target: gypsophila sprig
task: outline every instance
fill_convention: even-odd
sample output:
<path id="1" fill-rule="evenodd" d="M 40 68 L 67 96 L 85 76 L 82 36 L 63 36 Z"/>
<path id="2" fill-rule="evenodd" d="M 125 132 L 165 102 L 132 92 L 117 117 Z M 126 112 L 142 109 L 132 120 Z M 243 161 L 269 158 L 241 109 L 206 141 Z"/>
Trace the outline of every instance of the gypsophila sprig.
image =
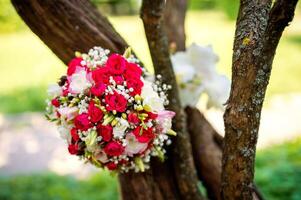
<path id="1" fill-rule="evenodd" d="M 172 119 L 176 113 L 171 111 L 165 110 L 164 106 L 168 104 L 166 91 L 172 88 L 168 85 L 162 83 L 160 75 L 152 82 L 149 74 L 145 73 L 143 69 L 138 65 L 139 61 L 131 53 L 130 49 L 127 49 L 123 55 L 115 54 L 110 54 L 110 51 L 99 47 L 95 47 L 86 54 L 82 54 L 76 51 L 76 57 L 69 62 L 66 76 L 62 76 L 58 84 L 49 86 L 48 93 L 50 98 L 47 102 L 46 115 L 47 119 L 57 124 L 59 133 L 68 145 L 68 150 L 70 154 L 78 156 L 82 159 L 98 167 L 106 168 L 112 171 L 123 172 L 128 172 L 129 170 L 142 171 L 149 168 L 150 157 L 155 156 L 164 161 L 165 145 L 171 144 L 170 135 L 177 135 L 171 128 L 172 124 Z"/>

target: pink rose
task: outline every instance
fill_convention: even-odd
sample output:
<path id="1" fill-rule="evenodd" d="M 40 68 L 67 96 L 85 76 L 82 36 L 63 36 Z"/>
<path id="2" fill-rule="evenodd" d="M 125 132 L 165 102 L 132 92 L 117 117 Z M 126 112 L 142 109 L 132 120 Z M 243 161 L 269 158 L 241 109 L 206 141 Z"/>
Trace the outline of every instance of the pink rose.
<path id="1" fill-rule="evenodd" d="M 127 63 L 127 62 L 124 57 L 123 57 L 120 55 L 116 54 L 112 54 L 108 59 L 106 65 L 110 70 L 111 73 L 116 75 L 120 75 L 121 74 L 125 71 Z"/>
<path id="2" fill-rule="evenodd" d="M 79 141 L 80 138 L 77 132 L 77 129 L 76 128 L 72 128 L 70 132 L 72 138 L 75 142 Z"/>
<path id="3" fill-rule="evenodd" d="M 141 143 L 148 143 L 153 139 L 154 139 L 155 136 L 153 132 L 152 133 L 152 128 L 149 128 L 145 130 L 143 127 L 137 126 L 139 127 L 137 127 L 133 130 L 133 134 L 135 135 L 137 140 Z M 142 130 L 142 134 L 140 134 L 141 132 L 141 128 Z"/>
<path id="4" fill-rule="evenodd" d="M 123 85 L 124 80 L 122 76 L 114 76 L 113 78 L 117 85 Z"/>
<path id="5" fill-rule="evenodd" d="M 100 121 L 100 119 L 101 121 L 103 117 L 103 113 L 101 109 L 95 106 L 95 102 L 93 101 L 91 101 L 88 108 L 88 113 L 90 117 L 91 122 L 96 123 Z"/>
<path id="6" fill-rule="evenodd" d="M 133 63 L 128 63 L 126 69 L 124 76 L 127 80 L 129 80 L 135 78 L 136 78 L 136 79 L 141 77 L 142 73 L 142 71 L 141 66 L 140 68 L 137 64 Z"/>
<path id="7" fill-rule="evenodd" d="M 81 61 L 84 59 L 80 58 L 74 58 L 69 62 L 67 71 L 67 75 L 70 76 L 74 73 L 75 73 L 77 67 L 84 67 L 81 65 Z"/>
<path id="8" fill-rule="evenodd" d="M 78 154 L 79 148 L 77 144 L 71 144 L 68 146 L 68 150 L 71 155 L 75 155 Z"/>
<path id="9" fill-rule="evenodd" d="M 108 162 L 110 163 L 106 164 L 106 166 L 110 171 L 111 169 L 111 171 L 116 169 L 117 168 L 117 164 L 116 164 L 113 162 Z"/>
<path id="10" fill-rule="evenodd" d="M 78 112 L 78 108 L 76 107 L 61 107 L 63 108 L 58 108 L 58 113 L 59 111 L 60 116 L 68 120 L 72 120 L 77 114 Z"/>
<path id="11" fill-rule="evenodd" d="M 148 145 L 147 143 L 142 143 L 137 140 L 136 136 L 132 133 L 128 133 L 126 136 L 127 146 L 126 144 L 125 150 L 125 154 L 129 156 L 133 156 L 133 155 L 141 153 L 147 149 Z"/>
<path id="12" fill-rule="evenodd" d="M 130 113 L 128 116 L 128 122 L 136 125 L 140 123 L 140 121 L 136 113 Z"/>
<path id="13" fill-rule="evenodd" d="M 117 156 L 121 155 L 124 151 L 124 147 L 119 143 L 115 141 L 111 141 L 111 142 L 107 144 L 104 148 L 105 153 L 110 156 Z"/>
<path id="14" fill-rule="evenodd" d="M 135 96 L 137 94 L 139 94 L 140 96 L 142 88 L 144 84 L 143 83 L 140 78 L 132 78 L 128 80 L 127 81 L 127 86 L 128 88 L 132 88 L 133 90 L 133 91 L 129 93 L 133 96 Z"/>
<path id="15" fill-rule="evenodd" d="M 115 92 L 114 94 L 110 94 L 105 96 L 105 101 L 107 105 L 107 107 L 106 107 L 108 111 L 112 111 L 115 110 L 119 112 L 124 112 L 126 110 L 127 106 L 127 102 L 126 98 L 122 95 Z"/>
<path id="16" fill-rule="evenodd" d="M 102 83 L 98 83 L 92 87 L 91 88 L 90 90 L 91 94 L 95 95 L 93 96 L 98 96 L 98 97 L 104 94 L 106 87 L 106 85 Z"/>
<path id="17" fill-rule="evenodd" d="M 86 131 L 91 127 L 91 123 L 88 118 L 89 118 L 89 115 L 86 113 L 82 113 L 84 114 L 81 114 L 75 117 L 74 122 L 75 127 L 80 130 L 82 131 Z"/>
<path id="18" fill-rule="evenodd" d="M 92 71 L 92 76 L 93 80 L 97 83 L 107 83 L 105 84 L 109 83 L 109 78 L 111 75 L 109 71 L 109 68 L 107 67 L 101 67 L 99 68 L 95 69 L 97 70 Z"/>
<path id="19" fill-rule="evenodd" d="M 60 101 L 59 103 L 58 99 L 54 98 L 53 100 L 52 98 L 51 104 L 56 107 L 59 107 L 60 105 Z"/>
<path id="20" fill-rule="evenodd" d="M 109 142 L 112 138 L 113 128 L 109 125 L 106 126 L 100 125 L 97 127 L 97 131 L 100 136 L 102 136 L 102 140 L 106 142 Z"/>

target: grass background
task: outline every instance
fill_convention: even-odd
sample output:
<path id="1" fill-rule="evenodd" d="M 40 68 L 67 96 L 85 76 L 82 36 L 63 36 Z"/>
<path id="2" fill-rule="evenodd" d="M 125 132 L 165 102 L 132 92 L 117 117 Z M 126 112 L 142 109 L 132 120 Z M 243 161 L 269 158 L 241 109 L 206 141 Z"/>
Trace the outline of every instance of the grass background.
<path id="1" fill-rule="evenodd" d="M 94 175 L 84 180 L 78 180 L 73 177 L 65 176 L 61 176 L 49 173 L 17 176 L 13 177 L 0 177 L 0 200 L 41 200 L 80 200 L 84 199 L 95 200 L 113 200 L 118 199 L 118 188 L 117 177 L 109 175 L 106 171 L 101 171 L 103 172 Z M 301 139 L 298 140 L 269 148 L 258 152 L 256 162 L 256 182 L 266 199 L 273 200 L 301 200 L 301 162 L 300 158 L 301 150 Z"/>

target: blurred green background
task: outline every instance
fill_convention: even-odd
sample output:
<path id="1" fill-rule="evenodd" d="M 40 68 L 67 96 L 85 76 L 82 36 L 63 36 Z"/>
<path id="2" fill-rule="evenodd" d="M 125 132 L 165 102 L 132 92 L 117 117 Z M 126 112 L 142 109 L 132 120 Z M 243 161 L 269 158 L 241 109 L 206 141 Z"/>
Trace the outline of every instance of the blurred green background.
<path id="1" fill-rule="evenodd" d="M 55 81 L 65 70 L 65 66 L 26 26 L 18 16 L 8 0 L 0 0 L 0 114 L 16 114 L 24 112 L 43 111 L 47 85 Z M 112 177 L 106 173 L 101 173 L 84 180 L 78 180 L 72 177 L 66 177 L 48 173 L 25 176 L 7 177 L 0 173 L 0 199 L 19 199 L 91 199 L 118 199 L 116 177 Z M 187 44 L 194 42 L 201 44 L 212 44 L 214 49 L 220 57 L 218 67 L 219 71 L 226 74 L 230 77 L 231 69 L 232 45 L 235 28 L 235 19 L 238 7 L 238 0 L 191 0 L 186 22 Z M 256 181 L 267 199 L 290 199 L 294 200 L 301 199 L 301 139 L 296 140 L 262 150 L 258 153 L 256 165 Z M 274 95 L 280 95 L 290 93 L 301 93 L 300 79 L 301 75 L 301 63 L 300 59 L 301 45 L 301 13 L 299 5 L 295 20 L 285 32 L 279 46 L 273 67 L 272 75 L 267 95 L 266 106 Z M 139 56 L 150 68 L 151 62 L 142 24 L 137 14 L 139 3 L 135 0 L 115 0 L 111 1 L 103 0 L 93 0 L 99 9 L 107 12 L 111 21 L 115 27 L 133 47 Z"/>

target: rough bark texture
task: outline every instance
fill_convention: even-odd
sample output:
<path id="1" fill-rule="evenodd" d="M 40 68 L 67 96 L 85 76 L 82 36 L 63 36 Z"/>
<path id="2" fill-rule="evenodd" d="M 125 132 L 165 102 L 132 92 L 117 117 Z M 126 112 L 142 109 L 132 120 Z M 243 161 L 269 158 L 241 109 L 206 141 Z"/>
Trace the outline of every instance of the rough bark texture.
<path id="1" fill-rule="evenodd" d="M 254 164 L 257 140 L 261 111 L 269 79 L 274 56 L 279 40 L 284 29 L 293 18 L 297 0 L 279 0 L 275 2 L 271 10 L 272 0 L 241 0 L 241 4 L 237 21 L 234 45 L 232 72 L 232 83 L 230 96 L 224 117 L 225 127 L 225 140 L 223 153 L 222 174 L 222 199 L 252 199 L 252 194 L 254 187 L 252 183 L 254 176 Z"/>
<path id="2" fill-rule="evenodd" d="M 166 2 L 166 6 L 164 14 L 164 24 L 169 43 L 169 46 L 172 51 L 184 51 L 186 46 L 185 43 L 186 39 L 185 30 L 185 21 L 187 6 L 187 0 L 167 0 Z"/>
<path id="3" fill-rule="evenodd" d="M 94 46 L 100 45 L 103 47 L 122 54 L 127 46 L 128 46 L 124 39 L 116 32 L 106 17 L 100 14 L 94 6 L 88 0 L 11 0 L 18 13 L 35 34 L 65 63 L 69 62 L 74 55 L 74 51 L 86 52 Z"/>
<path id="4" fill-rule="evenodd" d="M 194 158 L 198 171 L 198 175 L 203 183 L 207 190 L 208 197 L 211 199 L 220 199 L 220 193 L 221 177 L 220 179 L 221 171 L 221 163 L 222 153 L 221 149 L 215 141 L 214 136 L 216 132 L 210 124 L 206 121 L 205 117 L 201 114 L 199 110 L 195 108 L 188 107 L 186 108 L 187 118 L 187 122 L 193 122 L 188 124 L 188 129 L 192 139 L 193 137 L 192 143 Z"/>
<path id="5" fill-rule="evenodd" d="M 168 98 L 170 102 L 169 107 L 172 110 L 177 113 L 174 119 L 173 128 L 177 132 L 177 136 L 173 141 L 171 156 L 172 156 L 173 168 L 177 183 L 182 199 L 203 199 L 198 189 L 198 183 L 192 153 L 189 135 L 186 129 L 186 121 L 185 114 L 180 102 L 176 80 L 169 55 L 168 46 L 168 42 L 163 23 L 163 17 L 165 5 L 165 1 L 159 0 L 144 0 L 142 4 L 141 14 L 150 51 L 154 67 L 155 73 L 163 75 L 162 80 L 163 82 L 172 86 L 172 88 L 168 93 Z"/>

